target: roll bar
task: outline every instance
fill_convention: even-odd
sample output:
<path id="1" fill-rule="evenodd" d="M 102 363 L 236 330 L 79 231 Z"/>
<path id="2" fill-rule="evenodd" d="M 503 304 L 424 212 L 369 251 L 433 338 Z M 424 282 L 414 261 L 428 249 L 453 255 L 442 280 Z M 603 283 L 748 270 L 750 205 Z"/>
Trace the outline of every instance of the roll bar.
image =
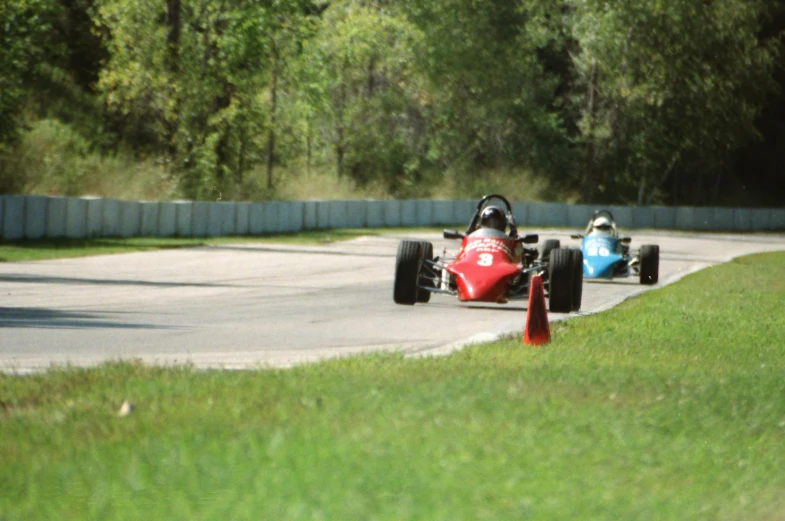
<path id="1" fill-rule="evenodd" d="M 466 236 L 477 229 L 482 209 L 490 200 L 497 199 L 504 203 L 506 210 L 507 218 L 510 229 L 510 235 L 517 238 L 517 227 L 515 223 L 510 202 L 503 196 L 499 194 L 488 194 L 481 198 L 478 204 L 474 215 L 470 221 L 466 231 Z"/>

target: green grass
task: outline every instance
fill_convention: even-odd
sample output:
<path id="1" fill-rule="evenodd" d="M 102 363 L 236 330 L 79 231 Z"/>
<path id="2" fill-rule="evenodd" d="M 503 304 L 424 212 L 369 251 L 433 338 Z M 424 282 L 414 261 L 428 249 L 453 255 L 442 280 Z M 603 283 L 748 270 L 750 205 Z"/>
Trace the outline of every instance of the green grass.
<path id="1" fill-rule="evenodd" d="M 122 519 L 429 520 L 745 520 L 782 519 L 785 508 L 785 298 L 785 253 L 753 255 L 685 277 L 681 282 L 645 294 L 603 314 L 552 324 L 553 343 L 540 347 L 522 346 L 519 339 L 469 348 L 448 357 L 416 360 L 390 355 L 357 357 L 287 370 L 233 372 L 111 364 L 92 369 L 61 369 L 38 375 L 0 377 L 0 519 Z M 129 417 L 116 416 L 122 400 L 131 399 L 137 407 Z"/>
<path id="2" fill-rule="evenodd" d="M 363 236 L 371 236 L 393 232 L 399 233 L 436 231 L 436 229 L 412 229 L 408 228 L 390 229 L 344 228 L 343 229 L 313 230 L 290 234 L 273 234 L 253 236 L 228 236 L 205 238 L 169 238 L 147 237 L 75 239 L 49 239 L 6 241 L 0 240 L 0 262 L 12 262 L 42 260 L 143 251 L 150 251 L 163 249 L 186 248 L 225 244 L 262 243 L 319 245 L 348 240 Z"/>

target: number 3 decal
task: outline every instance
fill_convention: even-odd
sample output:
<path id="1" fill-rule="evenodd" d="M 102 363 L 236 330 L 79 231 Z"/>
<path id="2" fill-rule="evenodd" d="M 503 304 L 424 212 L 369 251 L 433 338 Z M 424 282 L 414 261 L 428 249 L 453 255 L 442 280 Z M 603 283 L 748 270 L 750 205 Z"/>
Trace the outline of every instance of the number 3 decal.
<path id="1" fill-rule="evenodd" d="M 491 266 L 493 262 L 493 258 L 492 254 L 484 253 L 479 255 L 478 265 L 483 266 Z"/>

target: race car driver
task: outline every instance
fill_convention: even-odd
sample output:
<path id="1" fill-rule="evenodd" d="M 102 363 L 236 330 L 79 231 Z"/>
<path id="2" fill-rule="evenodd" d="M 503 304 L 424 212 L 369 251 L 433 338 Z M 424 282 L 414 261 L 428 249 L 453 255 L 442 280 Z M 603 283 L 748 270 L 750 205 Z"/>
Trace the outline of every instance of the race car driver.
<path id="1" fill-rule="evenodd" d="M 478 228 L 469 234 L 470 237 L 487 238 L 495 238 L 508 240 L 517 238 L 517 230 L 511 230 L 509 235 L 505 232 L 508 222 L 506 215 L 501 209 L 495 206 L 486 206 L 481 213 Z M 513 254 L 514 262 L 521 262 L 524 250 L 523 246 L 520 242 L 516 242 Z"/>
<path id="2" fill-rule="evenodd" d="M 615 224 L 607 217 L 602 215 L 597 217 L 589 223 L 586 234 L 587 236 L 602 237 L 615 237 L 616 233 Z"/>

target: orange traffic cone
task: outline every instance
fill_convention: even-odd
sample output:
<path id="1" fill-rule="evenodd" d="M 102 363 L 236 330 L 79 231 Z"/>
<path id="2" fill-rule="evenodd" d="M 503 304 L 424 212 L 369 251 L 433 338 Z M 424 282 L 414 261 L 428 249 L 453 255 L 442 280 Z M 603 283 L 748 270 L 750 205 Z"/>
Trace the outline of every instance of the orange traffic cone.
<path id="1" fill-rule="evenodd" d="M 531 278 L 526 322 L 523 339 L 523 344 L 534 345 L 541 345 L 550 342 L 550 331 L 542 280 L 540 275 L 536 275 Z"/>

